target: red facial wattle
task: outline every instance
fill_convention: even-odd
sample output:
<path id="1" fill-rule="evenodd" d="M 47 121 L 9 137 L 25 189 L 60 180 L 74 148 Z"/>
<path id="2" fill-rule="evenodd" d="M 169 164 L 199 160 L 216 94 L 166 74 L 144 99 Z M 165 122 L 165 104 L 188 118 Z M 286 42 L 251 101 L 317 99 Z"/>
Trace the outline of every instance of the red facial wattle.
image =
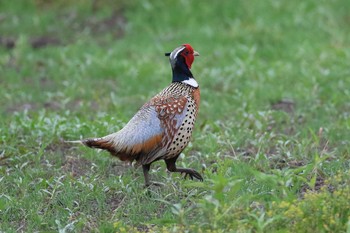
<path id="1" fill-rule="evenodd" d="M 186 65 L 187 65 L 190 70 L 192 65 L 192 64 L 194 60 L 194 55 L 189 53 L 187 54 L 186 55 L 186 51 L 185 53 L 180 54 L 185 58 Z"/>
<path id="2" fill-rule="evenodd" d="M 192 64 L 194 60 L 194 51 L 190 44 L 184 44 L 185 48 L 182 52 L 181 54 L 185 59 L 186 65 L 187 65 L 190 70 L 191 68 Z"/>

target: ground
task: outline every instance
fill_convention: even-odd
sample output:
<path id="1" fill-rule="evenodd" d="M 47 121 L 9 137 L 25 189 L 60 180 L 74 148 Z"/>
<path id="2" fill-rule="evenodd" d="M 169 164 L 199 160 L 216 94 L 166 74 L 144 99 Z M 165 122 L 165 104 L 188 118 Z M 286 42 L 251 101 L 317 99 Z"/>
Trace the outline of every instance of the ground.
<path id="1" fill-rule="evenodd" d="M 4 1 L 0 2 L 0 113 L 0 232 L 263 232 L 349 232 L 350 220 L 349 146 L 350 118 L 350 68 L 350 2 L 345 0 L 321 1 L 312 0 L 302 1 L 222 1 L 218 4 L 207 1 L 98 1 L 49 1 L 31 0 L 26 2 Z M 122 128 L 142 104 L 169 84 L 171 77 L 170 65 L 164 54 L 184 43 L 189 43 L 202 55 L 194 61 L 192 71 L 201 88 L 201 104 L 192 141 L 177 161 L 178 166 L 195 168 L 204 176 L 203 182 L 184 179 L 180 174 L 168 174 L 162 161 L 152 164 L 151 179 L 163 183 L 161 187 L 144 188 L 142 171 L 131 164 L 122 163 L 105 152 L 68 144 L 63 141 L 106 135 Z"/>

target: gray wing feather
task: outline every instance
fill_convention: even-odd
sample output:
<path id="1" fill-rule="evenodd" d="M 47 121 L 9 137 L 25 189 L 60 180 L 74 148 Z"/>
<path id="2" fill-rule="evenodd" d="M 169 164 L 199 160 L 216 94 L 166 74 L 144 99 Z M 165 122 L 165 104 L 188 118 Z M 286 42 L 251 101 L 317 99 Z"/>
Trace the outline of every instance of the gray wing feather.
<path id="1" fill-rule="evenodd" d="M 129 147 L 138 144 L 143 143 L 153 137 L 161 134 L 165 131 L 161 127 L 160 121 L 155 110 L 152 106 L 145 106 L 140 109 L 130 121 L 125 125 L 123 129 L 113 134 L 106 136 L 107 137 L 114 142 L 116 147 Z"/>

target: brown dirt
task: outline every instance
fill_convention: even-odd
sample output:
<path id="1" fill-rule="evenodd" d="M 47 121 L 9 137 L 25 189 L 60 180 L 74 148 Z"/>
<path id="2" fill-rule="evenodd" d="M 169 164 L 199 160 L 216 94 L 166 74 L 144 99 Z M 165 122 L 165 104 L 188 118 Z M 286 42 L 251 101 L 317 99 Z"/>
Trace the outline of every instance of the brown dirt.
<path id="1" fill-rule="evenodd" d="M 44 35 L 39 37 L 33 38 L 30 41 L 31 46 L 35 49 L 36 49 L 49 46 L 56 46 L 61 44 L 62 43 L 60 39 L 52 36 Z"/>
<path id="2" fill-rule="evenodd" d="M 37 104 L 33 103 L 19 103 L 21 104 L 16 104 L 7 108 L 6 111 L 6 112 L 10 113 L 19 112 L 28 111 L 32 111 L 37 109 Z"/>
<path id="3" fill-rule="evenodd" d="M 120 192 L 121 193 L 112 192 L 108 192 L 107 195 L 106 202 L 109 207 L 109 210 L 113 211 L 117 209 L 121 204 L 124 200 L 125 199 L 125 195 Z"/>
<path id="4" fill-rule="evenodd" d="M 92 162 L 84 158 L 80 157 L 67 156 L 62 167 L 63 171 L 64 171 L 71 174 L 74 177 L 79 177 L 84 176 L 89 172 L 92 165 Z"/>
<path id="5" fill-rule="evenodd" d="M 114 157 L 111 159 L 115 160 L 115 161 L 111 163 L 111 164 L 108 168 L 107 172 L 109 173 L 107 174 L 113 174 L 111 175 L 119 176 L 125 173 L 127 170 L 132 169 L 137 169 L 133 167 L 129 164 L 129 163 L 121 161 L 118 159 Z"/>
<path id="6" fill-rule="evenodd" d="M 274 110 L 284 111 L 285 112 L 290 114 L 294 113 L 295 107 L 295 102 L 291 100 L 286 100 L 280 100 L 276 102 L 271 104 L 271 108 Z"/>
<path id="7" fill-rule="evenodd" d="M 35 49 L 36 49 L 48 46 L 55 46 L 60 45 L 62 44 L 60 39 L 52 36 L 46 35 L 42 35 L 44 36 L 35 37 L 31 38 L 29 44 Z M 13 49 L 16 45 L 16 39 L 12 37 L 0 37 L 0 45 L 4 47 L 9 49 Z"/>
<path id="8" fill-rule="evenodd" d="M 310 192 L 319 192 L 323 186 L 324 187 L 326 185 L 329 192 L 333 192 L 334 191 L 334 187 L 331 185 L 329 185 L 325 184 L 325 178 L 320 175 L 318 175 L 316 179 L 315 187 L 313 189 L 311 188 L 307 185 L 306 184 L 302 186 L 300 190 L 299 189 L 299 194 L 300 198 L 304 198 L 305 193 Z"/>
<path id="9" fill-rule="evenodd" d="M 6 48 L 11 49 L 15 47 L 16 41 L 14 38 L 10 37 L 5 37 L 1 36 L 0 39 L 0 45 Z"/>

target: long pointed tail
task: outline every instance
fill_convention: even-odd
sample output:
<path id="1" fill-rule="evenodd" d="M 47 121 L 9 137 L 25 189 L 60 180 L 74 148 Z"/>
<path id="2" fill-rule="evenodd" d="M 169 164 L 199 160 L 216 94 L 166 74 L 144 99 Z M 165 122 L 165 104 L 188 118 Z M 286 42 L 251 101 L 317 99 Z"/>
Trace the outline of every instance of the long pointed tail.
<path id="1" fill-rule="evenodd" d="M 64 143 L 68 143 L 77 144 L 83 144 L 84 145 L 83 141 L 81 140 L 75 140 L 73 141 L 64 141 Z"/>
<path id="2" fill-rule="evenodd" d="M 80 140 L 68 141 L 64 141 L 67 143 L 81 144 L 87 146 L 91 148 L 94 148 L 106 150 L 110 152 L 112 154 L 116 154 L 116 150 L 112 142 L 106 137 L 101 137 L 103 138 L 93 138 Z"/>

